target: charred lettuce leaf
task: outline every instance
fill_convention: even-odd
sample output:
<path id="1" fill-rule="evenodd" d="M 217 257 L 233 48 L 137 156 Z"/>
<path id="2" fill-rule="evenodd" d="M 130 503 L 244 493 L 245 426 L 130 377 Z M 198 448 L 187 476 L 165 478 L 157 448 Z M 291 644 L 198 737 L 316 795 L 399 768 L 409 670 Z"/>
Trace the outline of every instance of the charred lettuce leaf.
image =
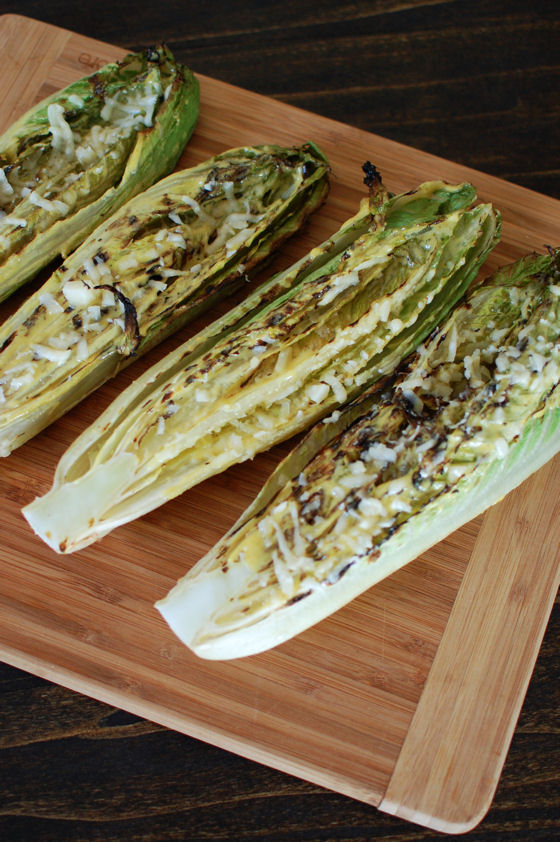
<path id="1" fill-rule="evenodd" d="M 545 255 L 530 255 L 475 286 L 464 301 L 395 376 L 371 389 L 347 407 L 335 425 L 317 425 L 279 467 L 232 530 L 156 605 L 177 635 L 202 658 L 234 658 L 259 652 L 285 641 L 330 614 L 502 498 L 560 450 L 560 249 Z"/>
<path id="2" fill-rule="evenodd" d="M 158 47 L 126 56 L 121 62 L 108 64 L 95 73 L 72 84 L 33 107 L 0 137 L 0 300 L 4 299 L 59 255 L 66 256 L 97 226 L 129 198 L 147 188 L 174 167 L 197 122 L 199 107 L 199 85 L 191 70 L 176 62 L 167 47 Z"/>
<path id="3" fill-rule="evenodd" d="M 224 296 L 246 284 L 247 275 L 259 266 L 288 236 L 293 235 L 325 197 L 328 187 L 328 164 L 317 149 L 310 145 L 291 149 L 269 146 L 231 150 L 193 168 L 174 173 L 134 198 L 95 231 L 33 295 L 0 328 L 0 455 L 6 456 L 128 364 Z"/>
<path id="4" fill-rule="evenodd" d="M 52 491 L 25 510 L 35 530 L 58 551 L 71 551 L 92 542 L 116 526 L 143 514 L 204 479 L 307 428 L 389 372 L 423 340 L 465 291 L 498 237 L 499 219 L 489 204 L 473 205 L 473 187 L 430 182 L 407 194 L 388 199 L 381 186 L 353 217 L 328 241 L 256 290 L 245 302 L 156 364 L 119 396 L 100 418 L 69 448 L 58 466 Z M 72 518 L 62 517 L 70 499 L 74 501 Z"/>

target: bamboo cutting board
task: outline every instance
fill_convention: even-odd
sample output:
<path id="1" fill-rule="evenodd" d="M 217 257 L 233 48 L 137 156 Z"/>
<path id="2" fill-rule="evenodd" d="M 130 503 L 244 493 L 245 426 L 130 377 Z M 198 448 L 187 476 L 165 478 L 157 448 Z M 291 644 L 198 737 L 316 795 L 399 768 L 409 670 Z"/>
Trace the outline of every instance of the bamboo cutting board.
<path id="1" fill-rule="evenodd" d="M 7 662 L 180 731 L 348 795 L 415 822 L 449 833 L 469 831 L 484 816 L 493 796 L 558 585 L 560 461 L 556 459 L 490 511 L 324 622 L 274 651 L 243 660 L 224 663 L 199 661 L 179 644 L 152 606 L 239 516 L 288 446 L 279 448 L 207 482 L 138 521 L 117 530 L 96 545 L 71 556 L 58 556 L 34 537 L 20 514 L 21 507 L 49 488 L 56 463 L 68 444 L 132 378 L 178 342 L 175 338 L 132 367 L 0 464 L 1 534 L 0 654 Z M 368 158 L 378 166 L 390 191 L 401 192 L 431 178 L 473 181 L 482 200 L 492 200 L 503 215 L 503 238 L 486 265 L 488 271 L 546 243 L 557 245 L 560 202 L 398 144 L 202 76 L 201 114 L 197 129 L 180 162 L 187 167 L 231 146 L 271 142 L 289 145 L 313 139 L 329 157 L 333 170 L 331 196 L 303 233 L 287 246 L 274 268 L 283 267 L 334 232 L 341 221 L 355 212 L 363 192 L 361 165 Z M 124 53 L 120 49 L 29 19 L 10 15 L 0 18 L 3 71 L 0 81 L 0 130 L 45 95 Z M 15 306 L 3 305 L 2 316 Z"/>

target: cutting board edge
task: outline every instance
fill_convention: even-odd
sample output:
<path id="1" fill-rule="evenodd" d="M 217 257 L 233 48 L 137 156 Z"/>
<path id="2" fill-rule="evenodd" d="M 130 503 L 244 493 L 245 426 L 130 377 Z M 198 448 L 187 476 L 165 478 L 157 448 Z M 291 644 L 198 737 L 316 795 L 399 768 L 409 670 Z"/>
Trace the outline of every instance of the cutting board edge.
<path id="1" fill-rule="evenodd" d="M 335 776 L 330 769 L 322 773 L 319 767 L 293 761 L 288 754 L 267 749 L 258 749 L 250 741 L 234 737 L 228 732 L 207 726 L 191 717 L 187 720 L 179 714 L 175 715 L 166 708 L 90 678 L 85 679 L 82 675 L 57 664 L 34 656 L 22 649 L 18 650 L 0 641 L 0 659 L 11 666 L 58 685 L 66 689 L 110 706 L 123 710 L 188 737 L 211 745 L 267 767 L 361 802 L 375 808 L 379 807 L 382 793 L 373 788 L 357 785 L 354 779 L 343 775 Z"/>
<path id="2" fill-rule="evenodd" d="M 547 482 L 542 480 L 560 470 L 559 454 L 497 504 L 486 511 L 466 570 L 412 719 L 384 794 L 378 806 L 381 811 L 440 832 L 458 834 L 469 832 L 482 821 L 492 804 L 560 584 L 560 558 L 552 534 L 560 508 L 552 495 L 546 495 Z M 470 723 L 486 723 L 489 717 L 491 686 L 498 702 L 491 715 L 498 723 L 492 734 L 494 741 L 491 751 L 472 751 L 477 742 L 487 744 L 482 730 L 474 735 L 468 745 L 477 760 L 469 766 L 470 778 L 483 781 L 485 786 L 469 791 L 456 772 L 465 767 L 455 759 L 467 746 L 465 735 Z M 484 640 L 496 615 L 500 617 L 498 628 L 503 632 L 515 623 L 515 631 L 502 646 L 499 663 L 494 663 L 498 642 L 484 650 Z M 531 561 L 539 515 L 548 527 L 539 554 L 540 576 L 534 585 Z M 492 554 L 492 541 L 498 541 L 502 549 L 501 563 L 494 577 L 500 581 L 498 593 L 488 586 L 488 561 Z M 429 774 L 429 762 L 438 759 L 440 767 L 447 761 L 450 773 L 439 779 Z M 425 747 L 422 758 L 425 775 L 418 784 L 413 774 L 420 744 Z M 505 671 L 511 692 L 500 697 L 499 690 Z M 499 522 L 514 523 L 509 532 L 499 531 Z M 482 618 L 478 628 L 471 619 L 476 611 Z M 527 613 L 536 600 L 541 610 Z M 458 747 L 451 760 L 450 744 Z M 457 653 L 456 661 L 449 667 L 452 653 Z M 503 516 L 503 509 L 510 509 L 510 516 Z M 458 804 L 458 792 L 463 800 Z"/>

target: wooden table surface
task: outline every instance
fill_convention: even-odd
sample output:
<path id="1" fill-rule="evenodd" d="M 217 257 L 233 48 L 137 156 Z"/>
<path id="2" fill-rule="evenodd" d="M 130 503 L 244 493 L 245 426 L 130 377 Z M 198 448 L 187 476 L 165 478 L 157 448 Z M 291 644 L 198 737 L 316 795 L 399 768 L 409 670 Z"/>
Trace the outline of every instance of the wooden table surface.
<path id="1" fill-rule="evenodd" d="M 554 2 L 424 1 L 391 0 L 279 4 L 247 0 L 243 3 L 169 0 L 164 4 L 99 0 L 93 8 L 67 0 L 0 2 L 0 13 L 16 12 L 134 50 L 163 39 L 193 70 L 259 92 L 490 173 L 560 199 L 559 78 L 560 17 Z M 370 807 L 211 747 L 7 666 L 0 667 L 0 839 L 10 840 L 104 840 L 286 840 L 433 840 L 442 835 L 390 817 Z M 560 606 L 557 599 L 493 805 L 483 822 L 468 835 L 477 842 L 560 839 L 560 747 L 558 719 L 560 696 Z"/>

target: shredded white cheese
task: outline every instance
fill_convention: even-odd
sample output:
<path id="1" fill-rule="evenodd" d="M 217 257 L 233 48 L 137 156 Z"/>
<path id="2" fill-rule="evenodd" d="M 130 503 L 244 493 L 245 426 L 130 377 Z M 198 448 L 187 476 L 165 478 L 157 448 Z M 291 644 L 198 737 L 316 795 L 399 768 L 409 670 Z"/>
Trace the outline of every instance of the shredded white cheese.
<path id="1" fill-rule="evenodd" d="M 347 398 L 347 394 L 346 390 L 341 382 L 335 375 L 331 374 L 324 374 L 321 379 L 328 384 L 332 388 L 334 396 L 339 403 L 344 403 Z"/>
<path id="2" fill-rule="evenodd" d="M 23 218 L 15 216 L 11 214 L 7 214 L 0 219 L 0 223 L 4 226 L 11 225 L 17 228 L 27 227 L 27 221 Z"/>
<path id="3" fill-rule="evenodd" d="M 66 120 L 64 116 L 64 109 L 59 103 L 51 103 L 47 108 L 47 114 L 49 122 L 49 128 L 52 135 L 52 147 L 55 152 L 60 152 L 67 158 L 74 158 L 74 139 L 71 127 Z"/>
<path id="4" fill-rule="evenodd" d="M 75 156 L 81 166 L 86 169 L 92 165 L 96 161 L 98 156 L 95 150 L 91 146 L 84 142 L 75 148 Z"/>
<path id="5" fill-rule="evenodd" d="M 89 285 L 82 281 L 67 281 L 62 288 L 62 292 L 71 307 L 76 308 L 82 308 L 87 306 L 94 300 L 96 293 Z"/>
<path id="6" fill-rule="evenodd" d="M 387 297 L 386 297 L 377 302 L 375 308 L 377 317 L 380 322 L 384 322 L 388 321 L 390 315 L 391 309 L 391 300 Z"/>
<path id="7" fill-rule="evenodd" d="M 408 389 L 401 389 L 402 394 L 404 398 L 411 406 L 414 412 L 419 416 L 422 412 L 423 408 L 423 402 L 419 396 L 414 392 Z"/>
<path id="8" fill-rule="evenodd" d="M 119 271 L 124 272 L 129 271 L 127 270 L 138 268 L 139 262 L 137 258 L 132 254 L 126 255 L 120 258 L 118 264 Z"/>
<path id="9" fill-rule="evenodd" d="M 49 346 L 40 344 L 33 344 L 31 347 L 36 357 L 40 359 L 45 359 L 51 362 L 62 364 L 71 356 L 71 349 L 62 350 L 53 348 Z"/>
<path id="10" fill-rule="evenodd" d="M 378 498 L 372 497 L 365 497 L 360 501 L 359 508 L 361 514 L 366 517 L 385 517 L 387 513 L 386 509 L 382 502 Z"/>
<path id="11" fill-rule="evenodd" d="M 392 463 L 396 462 L 397 454 L 395 450 L 380 442 L 377 442 L 370 445 L 364 455 L 364 457 L 369 461 L 375 461 L 384 464 Z"/>
<path id="12" fill-rule="evenodd" d="M 326 292 L 319 301 L 319 306 L 325 306 L 329 304 L 340 294 L 345 290 L 351 287 L 359 284 L 359 276 L 358 271 L 352 271 L 345 274 L 336 276 L 331 282 L 329 287 Z"/>
<path id="13" fill-rule="evenodd" d="M 410 513 L 412 510 L 411 505 L 398 498 L 397 498 L 390 501 L 390 507 L 393 512 L 399 512 Z"/>
<path id="14" fill-rule="evenodd" d="M 106 308 L 114 306 L 117 300 L 118 300 L 113 291 L 108 289 L 102 289 L 101 306 L 102 308 Z"/>
<path id="15" fill-rule="evenodd" d="M 331 415 L 324 418 L 322 423 L 326 424 L 331 423 L 336 423 L 340 417 L 340 413 L 341 414 L 339 410 L 335 410 Z"/>
<path id="16" fill-rule="evenodd" d="M 173 245 L 182 249 L 186 249 L 186 241 L 184 237 L 180 233 L 171 231 L 167 231 L 167 240 Z"/>
<path id="17" fill-rule="evenodd" d="M 79 362 L 85 361 L 89 355 L 89 350 L 87 341 L 85 337 L 79 338 L 76 348 L 76 355 Z"/>
<path id="18" fill-rule="evenodd" d="M 65 350 L 78 342 L 80 336 L 74 331 L 64 331 L 55 335 L 51 336 L 47 339 L 47 343 L 50 347 L 61 350 Z"/>
<path id="19" fill-rule="evenodd" d="M 63 308 L 64 309 L 51 293 L 46 292 L 39 294 L 39 300 L 40 304 L 44 306 L 47 311 L 47 313 L 51 314 L 63 312 Z"/>
<path id="20" fill-rule="evenodd" d="M 150 81 L 142 89 L 131 91 L 124 91 L 115 97 L 105 97 L 104 103 L 101 113 L 101 118 L 113 124 L 129 130 L 139 129 L 142 125 L 148 127 L 153 124 L 154 113 L 161 90 L 161 86 L 157 85 Z"/>
<path id="21" fill-rule="evenodd" d="M 197 216 L 201 216 L 202 210 L 199 204 L 196 200 L 189 196 L 184 195 L 180 198 L 182 202 L 192 209 Z"/>
<path id="22" fill-rule="evenodd" d="M 49 200 L 39 195 L 36 190 L 30 192 L 28 198 L 31 203 L 49 212 L 56 213 L 61 216 L 67 215 L 69 211 L 69 207 L 65 202 L 58 200 Z"/>
<path id="23" fill-rule="evenodd" d="M 321 403 L 328 395 L 330 390 L 328 385 L 324 383 L 311 384 L 307 389 L 306 392 L 310 400 L 314 403 Z"/>

